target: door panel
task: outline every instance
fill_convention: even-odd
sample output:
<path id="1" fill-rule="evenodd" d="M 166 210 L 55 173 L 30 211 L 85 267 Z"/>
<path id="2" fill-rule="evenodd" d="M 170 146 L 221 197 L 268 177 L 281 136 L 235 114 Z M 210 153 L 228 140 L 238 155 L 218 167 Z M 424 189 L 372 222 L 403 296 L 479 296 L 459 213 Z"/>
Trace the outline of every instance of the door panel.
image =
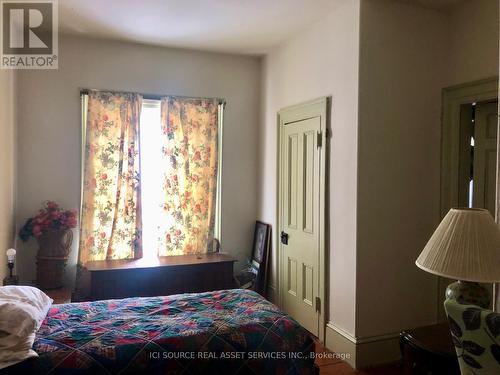
<path id="1" fill-rule="evenodd" d="M 298 177 L 298 133 L 293 133 L 288 136 L 288 192 L 289 190 L 287 202 L 288 210 L 285 214 L 285 217 L 287 217 L 288 227 L 296 229 L 297 227 L 297 218 L 298 186 L 299 182 Z"/>
<path id="2" fill-rule="evenodd" d="M 478 103 L 476 106 L 476 113 L 474 127 L 474 151 L 473 174 L 473 206 L 488 209 L 495 218 L 496 173 L 497 141 L 497 126 L 498 122 L 497 109 L 497 102 L 490 103 Z"/>
<path id="3" fill-rule="evenodd" d="M 281 244 L 282 257 L 286 260 L 284 283 L 288 287 L 283 297 L 283 309 L 294 317 L 302 325 L 312 333 L 318 336 L 319 328 L 319 317 L 315 304 L 315 300 L 319 295 L 319 236 L 317 223 L 319 216 L 319 181 L 320 173 L 319 158 L 320 154 L 317 143 L 318 135 L 321 130 L 321 119 L 317 117 L 284 124 L 282 132 L 282 156 L 281 161 L 282 179 L 281 183 L 282 189 L 282 221 L 283 225 L 280 229 L 288 234 L 288 244 Z"/>

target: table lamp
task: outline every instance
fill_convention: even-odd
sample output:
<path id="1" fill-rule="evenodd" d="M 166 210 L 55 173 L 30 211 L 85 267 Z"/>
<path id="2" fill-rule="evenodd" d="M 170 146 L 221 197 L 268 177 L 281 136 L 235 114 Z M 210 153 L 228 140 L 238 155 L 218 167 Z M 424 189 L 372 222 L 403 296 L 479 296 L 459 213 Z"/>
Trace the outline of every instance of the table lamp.
<path id="1" fill-rule="evenodd" d="M 489 308 L 491 299 L 489 291 L 478 283 L 494 283 L 500 281 L 500 230 L 488 210 L 472 208 L 452 208 L 441 222 L 433 234 L 416 261 L 416 265 L 423 270 L 436 275 L 458 280 L 447 287 L 446 298 L 454 299 L 463 304 L 473 304 L 485 308 Z"/>
<path id="2" fill-rule="evenodd" d="M 4 278 L 3 283 L 3 285 L 17 285 L 18 283 L 18 276 L 14 276 L 13 274 L 14 262 L 15 262 L 16 250 L 14 249 L 9 249 L 6 251 L 7 261 L 7 265 L 9 269 L 10 274 L 9 276 Z"/>

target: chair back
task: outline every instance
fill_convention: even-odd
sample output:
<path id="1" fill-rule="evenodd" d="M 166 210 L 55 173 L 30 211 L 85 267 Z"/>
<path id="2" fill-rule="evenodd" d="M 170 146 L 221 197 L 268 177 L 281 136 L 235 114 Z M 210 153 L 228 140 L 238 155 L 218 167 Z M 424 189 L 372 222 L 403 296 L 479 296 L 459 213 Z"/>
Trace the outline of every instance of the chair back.
<path id="1" fill-rule="evenodd" d="M 444 304 L 447 316 L 453 342 L 455 346 L 461 372 L 462 375 L 487 375 L 500 374 L 500 314 L 474 305 L 467 305 L 459 304 L 455 299 L 447 299 Z"/>

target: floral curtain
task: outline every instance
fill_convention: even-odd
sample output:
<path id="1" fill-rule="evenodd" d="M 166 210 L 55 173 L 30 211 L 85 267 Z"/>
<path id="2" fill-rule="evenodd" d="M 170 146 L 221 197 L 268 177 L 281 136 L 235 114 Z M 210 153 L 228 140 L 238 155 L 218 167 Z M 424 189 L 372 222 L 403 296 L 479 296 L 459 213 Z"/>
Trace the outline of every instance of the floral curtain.
<path id="1" fill-rule="evenodd" d="M 137 94 L 125 94 L 91 91 L 88 97 L 88 105 L 85 138 L 85 147 L 81 226 L 79 262 L 83 265 L 88 261 L 114 259 L 142 258 L 141 229 L 140 181 L 139 136 L 139 125 L 142 97 Z"/>
<path id="2" fill-rule="evenodd" d="M 194 253 L 204 253 L 210 250 L 213 242 L 215 218 L 218 163 L 218 102 L 214 99 L 196 99 L 173 97 L 166 97 L 161 100 L 161 121 L 163 137 L 162 144 L 162 154 L 165 160 L 160 163 L 159 172 L 164 180 L 162 210 L 163 218 L 160 222 L 159 255 L 178 255 Z"/>

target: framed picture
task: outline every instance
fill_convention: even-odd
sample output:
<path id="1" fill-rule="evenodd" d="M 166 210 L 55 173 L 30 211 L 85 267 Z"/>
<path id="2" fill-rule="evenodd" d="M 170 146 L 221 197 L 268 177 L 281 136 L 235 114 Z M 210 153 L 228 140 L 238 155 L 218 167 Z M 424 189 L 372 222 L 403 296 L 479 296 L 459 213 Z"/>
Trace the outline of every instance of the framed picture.
<path id="1" fill-rule="evenodd" d="M 252 266 L 255 270 L 256 276 L 253 286 L 253 290 L 265 297 L 266 296 L 268 279 L 268 267 L 269 253 L 271 229 L 270 225 L 257 221 L 255 227 L 252 256 Z"/>
<path id="2" fill-rule="evenodd" d="M 257 221 L 256 223 L 254 235 L 253 249 L 252 260 L 254 260 L 259 264 L 263 262 L 266 255 L 266 253 L 269 243 L 269 237 L 270 225 Z"/>

